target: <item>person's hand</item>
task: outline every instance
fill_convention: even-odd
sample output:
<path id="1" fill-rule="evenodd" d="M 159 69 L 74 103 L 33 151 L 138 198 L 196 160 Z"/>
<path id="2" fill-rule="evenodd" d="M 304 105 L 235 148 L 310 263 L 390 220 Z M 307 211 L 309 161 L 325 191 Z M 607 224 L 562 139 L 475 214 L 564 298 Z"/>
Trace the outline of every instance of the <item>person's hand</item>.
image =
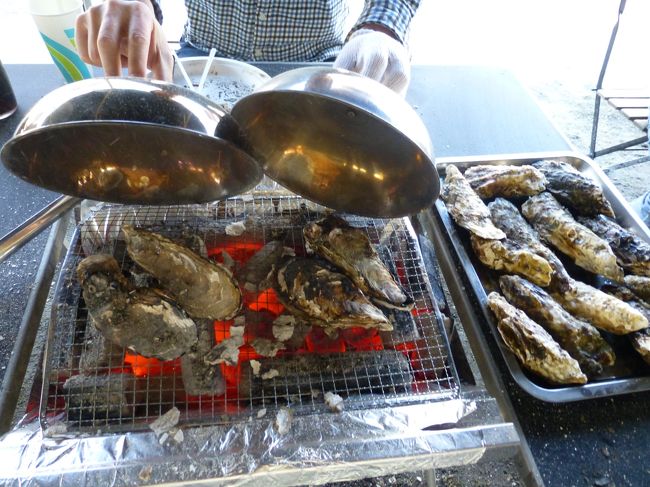
<path id="1" fill-rule="evenodd" d="M 376 80 L 400 94 L 404 95 L 408 86 L 410 78 L 410 64 L 409 53 L 403 44 L 389 35 L 378 30 L 363 28 L 354 32 L 339 54 L 334 63 L 334 67 L 342 68 L 357 72 L 368 77 Z"/>
<path id="2" fill-rule="evenodd" d="M 171 81 L 173 72 L 173 55 L 167 43 L 160 24 L 156 21 L 151 3 L 147 0 L 108 0 L 91 8 L 76 18 L 75 40 L 80 57 L 86 62 L 103 68 L 106 76 L 119 76 L 123 67 L 127 67 L 129 75 L 142 77 L 146 75 L 147 69 L 151 70 L 156 79 Z"/>

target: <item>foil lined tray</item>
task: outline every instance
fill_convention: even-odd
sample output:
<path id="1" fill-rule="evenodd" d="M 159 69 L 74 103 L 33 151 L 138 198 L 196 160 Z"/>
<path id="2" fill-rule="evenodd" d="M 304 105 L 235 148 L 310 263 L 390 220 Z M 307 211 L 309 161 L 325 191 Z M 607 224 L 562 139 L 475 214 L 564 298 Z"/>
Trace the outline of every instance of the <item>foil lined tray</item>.
<path id="1" fill-rule="evenodd" d="M 475 256 L 470 244 L 468 231 L 455 225 L 442 200 L 438 200 L 433 207 L 440 226 L 444 245 L 451 249 L 450 258 L 454 260 L 446 267 L 455 275 L 446 279 L 459 279 L 471 294 L 471 299 L 465 304 L 478 309 L 479 315 L 476 323 L 465 323 L 471 326 L 478 326 L 485 332 L 492 335 L 514 381 L 525 391 L 538 399 L 549 402 L 568 402 L 640 391 L 650 390 L 650 366 L 643 361 L 624 336 L 615 336 L 602 331 L 606 339 L 614 349 L 617 357 L 616 364 L 598 377 L 583 385 L 559 386 L 552 385 L 523 369 L 515 357 L 507 348 L 500 336 L 494 316 L 487 305 L 487 295 L 492 291 L 499 291 L 498 274 L 484 266 Z M 630 207 L 622 195 L 599 167 L 586 157 L 574 152 L 538 153 L 437 159 L 442 184 L 445 174 L 445 166 L 453 164 L 463 172 L 468 168 L 477 165 L 518 165 L 529 164 L 544 159 L 561 160 L 571 165 L 600 184 L 605 196 L 612 206 L 619 224 L 650 242 L 650 232 Z M 597 287 L 601 278 L 582 270 L 556 252 L 572 277 Z M 476 310 L 470 310 L 475 316 Z"/>
<path id="2" fill-rule="evenodd" d="M 197 234 L 203 241 L 209 257 L 221 261 L 231 257 L 239 266 L 266 242 L 279 237 L 300 256 L 306 252 L 301 230 L 305 223 L 323 216 L 325 209 L 298 197 L 267 194 L 247 195 L 210 204 L 180 207 L 152 207 L 105 205 L 89 215 L 75 231 L 57 283 L 45 357 L 40 416 L 43 429 L 63 423 L 68 434 L 142 430 L 173 407 L 180 409 L 179 425 L 206 424 L 238 425 L 289 408 L 294 416 L 332 412 L 323 399 L 325 391 L 343 396 L 346 410 L 363 410 L 455 400 L 460 397 L 460 382 L 451 354 L 442 316 L 436 304 L 415 233 L 408 220 L 382 220 L 343 215 L 353 226 L 365 229 L 381 258 L 416 302 L 412 312 L 393 312 L 394 331 L 389 332 L 350 334 L 333 339 L 313 329 L 302 345 L 272 360 L 291 360 L 300 355 L 318 354 L 328 363 L 320 371 L 308 373 L 293 363 L 283 369 L 284 375 L 262 381 L 248 373 L 250 359 L 260 359 L 249 345 L 242 346 L 239 365 L 219 367 L 225 383 L 224 392 L 213 396 L 191 396 L 184 391 L 179 360 L 163 362 L 142 357 L 121 348 L 109 356 L 102 365 L 87 369 L 81 364 L 97 338 L 89 321 L 75 272 L 78 263 L 87 255 L 103 252 L 114 255 L 126 273 L 133 265 L 124 249 L 121 226 L 127 223 L 173 238 Z M 271 314 L 279 304 L 270 294 L 261 293 L 247 302 Z M 214 322 L 215 342 L 227 338 L 232 322 Z M 247 230 L 240 236 L 230 236 L 224 231 L 229 224 L 243 221 Z M 77 387 L 64 389 L 65 380 L 82 374 L 90 379 Z M 254 328 L 261 323 L 246 323 Z"/>

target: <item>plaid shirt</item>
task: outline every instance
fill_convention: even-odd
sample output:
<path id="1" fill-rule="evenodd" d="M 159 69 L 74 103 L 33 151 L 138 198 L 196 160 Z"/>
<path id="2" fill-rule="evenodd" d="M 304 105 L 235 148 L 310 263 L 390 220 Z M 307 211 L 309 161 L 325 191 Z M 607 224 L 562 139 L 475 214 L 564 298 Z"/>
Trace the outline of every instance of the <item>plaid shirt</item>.
<path id="1" fill-rule="evenodd" d="M 349 11 L 347 2 L 342 0 L 186 0 L 188 19 L 183 36 L 190 45 L 205 51 L 215 48 L 218 56 L 250 61 L 323 61 L 335 57 L 349 34 L 369 23 L 382 25 L 394 33 L 397 38 L 404 42 L 408 28 L 421 0 L 366 0 L 363 12 L 350 32 L 343 32 Z"/>

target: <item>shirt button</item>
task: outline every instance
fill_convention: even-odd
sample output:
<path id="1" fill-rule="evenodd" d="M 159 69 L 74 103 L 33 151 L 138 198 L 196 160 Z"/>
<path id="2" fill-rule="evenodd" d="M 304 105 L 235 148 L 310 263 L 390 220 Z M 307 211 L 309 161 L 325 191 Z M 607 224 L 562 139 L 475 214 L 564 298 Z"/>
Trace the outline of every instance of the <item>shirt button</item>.
<path id="1" fill-rule="evenodd" d="M 258 48 L 259 49 L 255 49 L 254 53 L 256 58 L 261 58 L 263 56 L 263 52 L 262 50 Z"/>
<path id="2" fill-rule="evenodd" d="M 260 21 L 266 21 L 267 19 L 267 15 L 263 12 L 261 13 L 260 13 L 258 18 L 259 18 Z"/>

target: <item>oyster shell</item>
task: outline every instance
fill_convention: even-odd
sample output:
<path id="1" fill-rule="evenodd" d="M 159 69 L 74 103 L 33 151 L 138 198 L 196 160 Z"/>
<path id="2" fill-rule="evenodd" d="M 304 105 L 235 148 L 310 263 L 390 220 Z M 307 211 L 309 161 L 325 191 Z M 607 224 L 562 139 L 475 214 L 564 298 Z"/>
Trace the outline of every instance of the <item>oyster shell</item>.
<path id="1" fill-rule="evenodd" d="M 366 295 L 384 306 L 395 307 L 399 309 L 409 309 L 413 307 L 413 301 L 396 281 L 384 264 L 373 247 L 367 235 L 363 230 L 350 226 L 348 222 L 335 215 L 330 215 L 318 221 L 309 223 L 302 228 L 304 236 L 310 247 L 320 255 L 341 269 L 359 288 Z"/>
<path id="2" fill-rule="evenodd" d="M 116 260 L 111 255 L 98 254 L 82 259 L 77 268 L 77 274 L 89 315 L 97 328 L 107 339 L 116 344 L 130 349 L 146 357 L 154 357 L 164 360 L 174 359 L 189 351 L 197 341 L 197 330 L 195 322 L 189 318 L 176 306 L 151 289 L 133 289 L 122 273 Z"/>
<path id="3" fill-rule="evenodd" d="M 495 292 L 488 294 L 488 305 L 497 318 L 497 328 L 504 342 L 524 367 L 537 374 L 554 384 L 583 384 L 587 382 L 587 377 L 581 370 L 577 361 L 564 350 L 560 346 L 547 331 L 528 317 L 524 312 L 508 303 L 503 297 Z"/>
<path id="4" fill-rule="evenodd" d="M 594 181 L 581 173 L 571 165 L 562 161 L 550 160 L 544 160 L 533 163 L 532 166 L 541 171 L 547 180 L 546 190 L 552 194 L 557 200 L 571 210 L 574 214 L 585 216 L 595 216 L 599 214 L 615 217 L 613 209 L 605 197 L 599 185 Z"/>
<path id="5" fill-rule="evenodd" d="M 449 164 L 446 168 L 446 175 L 444 184 L 440 195 L 447 209 L 454 220 L 458 225 L 466 229 L 480 237 L 487 239 L 501 239 L 505 238 L 505 234 L 493 224 L 490 218 L 490 213 L 486 206 L 478 195 L 472 188 L 469 183 L 456 167 Z"/>
<path id="6" fill-rule="evenodd" d="M 158 279 L 161 285 L 192 318 L 226 320 L 236 315 L 242 304 L 241 292 L 230 271 L 218 263 L 201 257 L 189 249 L 155 233 L 133 228 L 129 225 L 124 225 L 122 229 L 124 233 L 129 256 L 141 267 Z"/>
<path id="7" fill-rule="evenodd" d="M 488 208 L 490 212 L 492 220 L 496 226 L 506 234 L 507 239 L 517 243 L 533 252 L 546 260 L 553 270 L 550 286 L 563 290 L 567 290 L 571 279 L 562 263 L 553 251 L 552 251 L 542 243 L 538 234 L 528 223 L 521 214 L 516 206 L 508 200 L 501 198 L 497 198 L 488 204 Z"/>
<path id="8" fill-rule="evenodd" d="M 489 199 L 496 196 L 509 197 L 522 197 L 535 195 L 545 190 L 546 181 L 542 172 L 529 165 L 480 165 L 470 167 L 465 171 L 464 176 L 471 186 L 482 199 Z"/>
<path id="9" fill-rule="evenodd" d="M 615 361 L 615 355 L 613 350 L 603 338 L 596 328 L 588 323 L 576 318 L 566 311 L 547 293 L 541 288 L 517 276 L 500 276 L 499 283 L 502 293 L 511 304 L 522 310 L 532 319 L 547 330 L 551 335 L 573 358 L 577 360 L 582 370 L 590 377 L 600 374 L 605 366 L 612 366 Z"/>
<path id="10" fill-rule="evenodd" d="M 650 277 L 650 245 L 645 241 L 632 232 L 625 229 L 609 217 L 603 215 L 599 215 L 593 218 L 579 217 L 578 221 L 606 241 L 607 241 L 617 258 L 619 265 L 632 274 L 643 276 Z"/>
<path id="11" fill-rule="evenodd" d="M 648 321 L 644 315 L 626 303 L 589 285 L 579 281 L 573 281 L 569 290 L 563 293 L 552 293 L 553 297 L 570 313 L 589 322 L 597 328 L 619 335 L 630 333 L 648 327 Z"/>
<path id="12" fill-rule="evenodd" d="M 348 328 L 352 327 L 375 328 L 382 330 L 392 330 L 392 325 L 383 313 L 373 304 L 368 299 L 349 278 L 331 268 L 327 262 L 310 258 L 294 257 L 288 259 L 279 267 L 274 287 L 279 298 L 287 308 L 299 317 L 327 329 Z"/>
<path id="13" fill-rule="evenodd" d="M 632 292 L 643 300 L 650 301 L 650 277 L 639 276 L 633 275 L 627 275 L 624 279 L 625 286 L 627 286 Z"/>
<path id="14" fill-rule="evenodd" d="M 550 193 L 545 192 L 528 199 L 522 206 L 522 213 L 538 232 L 543 239 L 565 254 L 572 258 L 577 265 L 591 272 L 619 281 L 623 279 L 623 270 L 618 266 L 616 257 L 607 243 L 586 227 L 577 222 L 572 216 Z"/>
<path id="15" fill-rule="evenodd" d="M 268 288 L 271 284 L 270 274 L 274 271 L 284 252 L 284 243 L 278 240 L 272 240 L 267 243 L 249 259 L 236 275 L 243 286 L 249 285 L 260 291 Z"/>

